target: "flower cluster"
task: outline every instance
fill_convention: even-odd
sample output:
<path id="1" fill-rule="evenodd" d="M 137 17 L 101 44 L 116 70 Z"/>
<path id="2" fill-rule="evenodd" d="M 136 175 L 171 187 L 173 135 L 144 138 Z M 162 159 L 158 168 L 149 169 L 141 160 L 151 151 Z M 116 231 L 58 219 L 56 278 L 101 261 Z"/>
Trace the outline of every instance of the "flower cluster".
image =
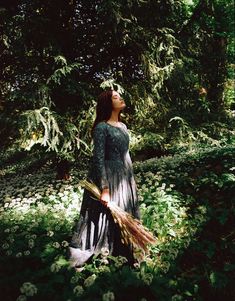
<path id="1" fill-rule="evenodd" d="M 86 278 L 84 282 L 84 286 L 87 287 L 91 286 L 95 281 L 96 277 L 97 277 L 96 274 L 92 274 L 92 275 Z"/>
<path id="2" fill-rule="evenodd" d="M 78 285 L 76 286 L 75 286 L 73 290 L 74 294 L 78 297 L 82 295 L 84 292 L 84 290 L 82 286 Z"/>
<path id="3" fill-rule="evenodd" d="M 104 293 L 102 297 L 102 301 L 114 301 L 115 300 L 115 296 L 113 292 L 109 291 L 105 293 Z"/>
<path id="4" fill-rule="evenodd" d="M 23 284 L 20 289 L 21 293 L 25 294 L 27 296 L 35 296 L 33 295 L 37 294 L 37 287 L 33 284 L 30 282 L 27 282 L 23 283 Z"/>

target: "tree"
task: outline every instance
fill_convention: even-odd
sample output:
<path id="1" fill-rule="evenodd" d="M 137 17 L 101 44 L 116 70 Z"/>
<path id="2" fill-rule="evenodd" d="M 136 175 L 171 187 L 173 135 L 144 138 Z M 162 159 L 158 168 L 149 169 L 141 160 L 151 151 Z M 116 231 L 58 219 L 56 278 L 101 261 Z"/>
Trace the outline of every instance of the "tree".
<path id="1" fill-rule="evenodd" d="M 150 0 L 146 1 L 136 0 L 102 0 L 88 1 L 84 0 L 68 1 L 64 0 L 36 1 L 20 0 L 16 6 L 10 1 L 2 1 L 0 12 L 2 20 L 1 25 L 1 63 L 3 71 L 0 81 L 3 113 L 1 139 L 5 145 L 11 131 L 11 137 L 15 139 L 20 137 L 25 131 L 18 132 L 21 125 L 19 116 L 29 110 L 39 110 L 45 106 L 58 117 L 65 120 L 69 116 L 78 123 L 74 125 L 79 128 L 80 117 L 84 115 L 80 112 L 90 112 L 94 106 L 94 100 L 105 85 L 116 83 L 122 87 L 127 104 L 126 119 L 134 126 L 152 131 L 166 130 L 170 119 L 178 115 L 199 122 L 206 119 L 212 113 L 221 112 L 225 105 L 223 98 L 224 85 L 227 77 L 227 44 L 232 32 L 228 20 L 231 20 L 231 3 L 227 1 L 212 0 L 190 2 L 182 0 L 173 2 L 169 0 L 160 1 Z M 92 118 L 89 114 L 89 124 Z"/>
<path id="2" fill-rule="evenodd" d="M 195 65 L 194 69 L 198 75 L 197 79 L 198 93 L 197 97 L 199 100 L 201 95 L 201 105 L 210 113 L 205 115 L 207 119 L 217 119 L 221 116 L 224 116 L 224 110 L 226 109 L 227 105 L 225 97 L 225 86 L 228 76 L 228 48 L 233 36 L 234 28 L 234 8 L 233 1 L 228 1 L 218 0 L 214 1 L 210 0 L 205 1 L 201 0 L 196 5 L 189 19 L 183 26 L 179 32 L 179 38 L 182 42 L 184 46 L 186 56 L 192 59 Z"/>

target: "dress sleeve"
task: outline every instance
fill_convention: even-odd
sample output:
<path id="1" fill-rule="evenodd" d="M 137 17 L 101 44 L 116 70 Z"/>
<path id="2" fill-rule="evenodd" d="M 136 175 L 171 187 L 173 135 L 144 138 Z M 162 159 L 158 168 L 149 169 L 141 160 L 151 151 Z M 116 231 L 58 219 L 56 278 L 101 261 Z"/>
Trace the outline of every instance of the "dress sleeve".
<path id="1" fill-rule="evenodd" d="M 98 183 L 97 183 L 100 187 L 100 189 L 109 188 L 105 167 L 105 148 L 106 143 L 107 131 L 106 127 L 104 123 L 99 123 L 95 128 L 93 134 L 93 139 L 94 145 L 93 154 L 94 172 L 95 172 Z"/>

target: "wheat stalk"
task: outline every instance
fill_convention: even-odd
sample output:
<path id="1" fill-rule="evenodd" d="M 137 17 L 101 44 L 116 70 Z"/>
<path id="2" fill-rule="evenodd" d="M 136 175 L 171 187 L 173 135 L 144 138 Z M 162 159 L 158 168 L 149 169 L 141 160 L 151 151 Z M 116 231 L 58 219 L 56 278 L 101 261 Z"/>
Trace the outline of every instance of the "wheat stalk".
<path id="1" fill-rule="evenodd" d="M 108 202 L 106 206 L 110 211 L 115 222 L 119 225 L 121 233 L 122 238 L 122 242 L 127 245 L 132 244 L 134 248 L 142 250 L 147 252 L 147 245 L 156 243 L 156 240 L 152 234 L 147 228 L 143 226 L 141 222 L 137 219 L 133 218 L 133 216 L 122 209 L 113 202 Z M 100 201 L 101 193 L 99 189 L 95 184 L 90 182 L 86 180 L 84 180 L 79 183 L 83 187 L 93 194 L 98 201 Z"/>

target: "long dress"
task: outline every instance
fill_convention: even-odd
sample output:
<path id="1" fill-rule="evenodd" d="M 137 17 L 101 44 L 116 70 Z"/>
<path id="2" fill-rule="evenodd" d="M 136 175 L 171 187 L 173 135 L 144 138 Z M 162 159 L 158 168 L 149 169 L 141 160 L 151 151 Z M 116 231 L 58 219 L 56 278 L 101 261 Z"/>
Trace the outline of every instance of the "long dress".
<path id="1" fill-rule="evenodd" d="M 134 217 L 140 219 L 135 179 L 133 173 L 132 162 L 129 153 L 129 137 L 126 125 L 122 123 L 120 127 L 113 126 L 105 122 L 101 122 L 96 125 L 93 134 L 93 139 L 94 145 L 93 154 L 88 174 L 88 179 L 96 184 L 100 189 L 109 188 L 110 196 L 110 201 L 115 203 Z M 69 255 L 72 266 L 79 267 L 90 260 L 93 256 L 102 253 L 102 247 L 114 256 L 125 256 L 131 265 L 134 261 L 132 246 L 124 245 L 121 240 L 120 230 L 118 225 L 114 221 L 109 210 L 102 204 L 93 198 L 89 191 L 88 193 L 85 189 L 78 222 L 75 229 L 69 248 Z"/>

